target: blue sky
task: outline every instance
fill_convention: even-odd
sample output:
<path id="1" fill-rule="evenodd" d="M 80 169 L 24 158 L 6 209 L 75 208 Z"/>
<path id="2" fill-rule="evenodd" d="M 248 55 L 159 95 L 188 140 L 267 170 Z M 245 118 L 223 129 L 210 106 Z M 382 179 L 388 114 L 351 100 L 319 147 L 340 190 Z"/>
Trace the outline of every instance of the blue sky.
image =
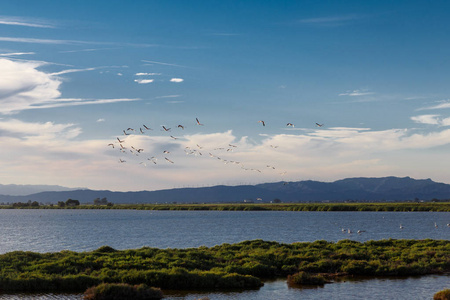
<path id="1" fill-rule="evenodd" d="M 408 176 L 450 183 L 450 149 L 449 20 L 450 4 L 444 1 L 2 1 L 0 5 L 0 141 L 2 145 L 0 184 L 56 184 L 71 187 L 119 190 L 153 190 L 173 187 L 248 184 L 279 181 L 315 180 L 330 181 L 350 177 Z"/>

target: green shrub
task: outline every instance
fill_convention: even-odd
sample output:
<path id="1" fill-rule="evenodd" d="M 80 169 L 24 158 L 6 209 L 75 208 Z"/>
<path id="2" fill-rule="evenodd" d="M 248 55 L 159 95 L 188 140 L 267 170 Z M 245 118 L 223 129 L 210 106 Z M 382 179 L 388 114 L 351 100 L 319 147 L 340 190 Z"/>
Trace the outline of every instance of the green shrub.
<path id="1" fill-rule="evenodd" d="M 85 291 L 83 296 L 85 300 L 112 300 L 127 299 L 140 300 L 159 299 L 163 299 L 163 294 L 160 289 L 149 287 L 145 284 L 135 285 L 133 286 L 128 284 L 118 283 L 120 284 L 110 283 L 102 283 L 102 284 L 89 288 Z"/>
<path id="2" fill-rule="evenodd" d="M 288 283 L 290 284 L 305 285 L 322 285 L 326 283 L 326 282 L 325 278 L 319 275 L 313 275 L 309 273 L 301 271 L 295 274 L 291 275 L 288 276 Z"/>
<path id="3" fill-rule="evenodd" d="M 450 289 L 445 289 L 441 291 L 440 291 L 435 294 L 434 295 L 433 300 L 450 300 Z"/>

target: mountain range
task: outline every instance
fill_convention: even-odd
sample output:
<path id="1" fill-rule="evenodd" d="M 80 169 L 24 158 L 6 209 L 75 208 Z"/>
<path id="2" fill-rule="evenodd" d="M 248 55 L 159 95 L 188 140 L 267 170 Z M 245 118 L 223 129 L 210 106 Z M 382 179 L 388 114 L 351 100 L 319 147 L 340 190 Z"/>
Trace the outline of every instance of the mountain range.
<path id="1" fill-rule="evenodd" d="M 92 203 L 95 198 L 104 198 L 113 203 L 233 203 L 247 201 L 254 201 L 269 202 L 275 199 L 279 199 L 283 202 L 310 202 L 327 201 L 332 202 L 351 201 L 369 201 L 374 202 L 415 200 L 450 199 L 450 184 L 436 183 L 430 179 L 415 179 L 408 177 L 384 177 L 380 178 L 349 178 L 331 182 L 308 181 L 264 183 L 255 185 L 225 186 L 221 185 L 208 187 L 168 189 L 164 190 L 129 192 L 115 192 L 107 190 L 97 190 L 81 189 L 71 190 L 67 188 L 57 187 L 62 190 L 50 190 L 24 195 L 4 195 L 5 185 L 0 185 L 0 202 L 7 203 L 34 201 L 45 203 L 55 203 L 69 199 L 75 199 L 83 203 Z M 24 190 L 32 190 L 28 185 Z"/>

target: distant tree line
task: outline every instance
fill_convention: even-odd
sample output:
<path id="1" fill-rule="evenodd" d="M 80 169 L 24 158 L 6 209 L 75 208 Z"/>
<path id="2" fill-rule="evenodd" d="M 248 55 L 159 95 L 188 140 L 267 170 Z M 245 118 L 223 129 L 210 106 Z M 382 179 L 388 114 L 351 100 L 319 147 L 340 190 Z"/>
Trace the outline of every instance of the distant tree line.
<path id="1" fill-rule="evenodd" d="M 113 203 L 109 202 L 108 202 L 106 197 L 102 198 L 98 198 L 94 199 L 93 203 L 95 204 L 93 205 L 102 205 L 113 206 Z"/>
<path id="2" fill-rule="evenodd" d="M 29 201 L 25 203 L 20 202 L 16 203 L 14 203 L 11 205 L 15 208 L 28 207 L 39 207 L 40 204 L 36 201 L 27 200 Z"/>

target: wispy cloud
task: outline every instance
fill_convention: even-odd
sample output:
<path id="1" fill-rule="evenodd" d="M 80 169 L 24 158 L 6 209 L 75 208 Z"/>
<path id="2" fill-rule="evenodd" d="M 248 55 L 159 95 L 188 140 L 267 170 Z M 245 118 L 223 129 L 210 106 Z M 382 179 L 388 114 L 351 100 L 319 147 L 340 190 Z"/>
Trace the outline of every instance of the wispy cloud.
<path id="1" fill-rule="evenodd" d="M 54 76 L 66 74 L 71 73 L 80 72 L 96 70 L 98 68 L 85 68 L 83 69 L 69 69 L 53 73 L 51 73 L 48 75 Z"/>
<path id="2" fill-rule="evenodd" d="M 417 116 L 414 116 L 410 119 L 417 123 L 425 124 L 438 125 L 440 122 L 438 117 L 440 116 L 438 115 L 421 115 Z"/>
<path id="3" fill-rule="evenodd" d="M 11 114 L 19 112 L 23 110 L 49 108 L 80 105 L 101 104 L 130 101 L 137 101 L 141 98 L 94 99 L 60 98 L 61 94 L 59 88 L 62 82 L 56 75 L 64 74 L 76 71 L 75 69 L 62 71 L 55 73 L 47 73 L 37 70 L 42 64 L 35 62 L 21 62 L 0 58 L 0 114 Z"/>
<path id="4" fill-rule="evenodd" d="M 10 37 L 6 37 L 2 36 L 1 38 L 0 36 L 0 41 L 7 42 L 27 43 L 42 44 L 65 44 L 70 45 L 70 44 L 74 45 L 79 44 L 101 44 L 97 42 L 78 41 L 76 40 L 64 40 L 44 39 L 30 38 Z"/>
<path id="5" fill-rule="evenodd" d="M 441 109 L 445 109 L 450 108 L 450 100 L 442 100 L 441 102 L 440 100 L 438 104 L 426 107 L 420 108 L 417 110 L 426 110 Z"/>
<path id="6" fill-rule="evenodd" d="M 352 91 L 347 91 L 343 93 L 337 94 L 340 96 L 352 96 L 350 97 L 361 96 L 372 95 L 375 93 L 365 90 L 354 90 Z"/>
<path id="7" fill-rule="evenodd" d="M 117 49 L 119 48 L 115 47 L 113 48 L 95 48 L 87 49 L 73 50 L 59 51 L 59 53 L 68 53 L 85 52 L 90 52 L 106 50 Z"/>
<path id="8" fill-rule="evenodd" d="M 156 64 L 169 66 L 180 67 L 186 68 L 186 66 L 170 63 L 161 62 L 155 61 L 146 60 L 142 60 L 142 62 L 144 62 L 152 64 Z"/>
<path id="9" fill-rule="evenodd" d="M 184 81 L 184 79 L 180 78 L 172 78 L 171 77 L 170 82 L 180 83 Z"/>
<path id="10" fill-rule="evenodd" d="M 134 82 L 137 82 L 139 84 L 146 84 L 154 82 L 154 79 L 135 79 Z"/>
<path id="11" fill-rule="evenodd" d="M 105 122 L 105 119 L 104 118 L 100 118 L 99 120 L 98 118 L 96 122 L 100 123 L 101 122 Z"/>
<path id="12" fill-rule="evenodd" d="M 162 75 L 162 73 L 151 73 L 139 72 L 141 73 L 136 73 L 135 76 L 155 76 Z"/>
<path id="13" fill-rule="evenodd" d="M 210 33 L 206 35 L 213 36 L 239 36 L 242 34 L 234 33 L 218 32 L 214 32 L 216 33 Z"/>
<path id="14" fill-rule="evenodd" d="M 21 26 L 31 27 L 42 28 L 55 28 L 55 26 L 49 22 L 47 21 L 36 19 L 26 18 L 22 17 L 4 16 L 0 16 L 0 24 L 4 25 Z"/>
<path id="15" fill-rule="evenodd" d="M 445 126 L 450 126 L 450 118 L 440 118 L 440 115 L 436 115 L 431 114 L 427 115 L 422 115 L 410 117 L 412 118 L 410 119 L 417 123 L 424 124 L 434 125 Z"/>
<path id="16" fill-rule="evenodd" d="M 351 14 L 347 14 L 349 15 L 334 16 L 330 16 L 313 18 L 307 18 L 298 20 L 298 23 L 325 26 L 339 26 L 344 25 L 352 21 L 362 19 L 366 17 L 365 15 Z"/>
<path id="17" fill-rule="evenodd" d="M 0 56 L 5 57 L 14 56 L 29 55 L 33 55 L 36 53 L 34 52 L 16 52 L 14 53 L 1 53 Z"/>
<path id="18" fill-rule="evenodd" d="M 155 99 L 166 98 L 174 98 L 181 97 L 181 95 L 167 95 L 163 96 L 159 96 L 155 97 Z"/>

